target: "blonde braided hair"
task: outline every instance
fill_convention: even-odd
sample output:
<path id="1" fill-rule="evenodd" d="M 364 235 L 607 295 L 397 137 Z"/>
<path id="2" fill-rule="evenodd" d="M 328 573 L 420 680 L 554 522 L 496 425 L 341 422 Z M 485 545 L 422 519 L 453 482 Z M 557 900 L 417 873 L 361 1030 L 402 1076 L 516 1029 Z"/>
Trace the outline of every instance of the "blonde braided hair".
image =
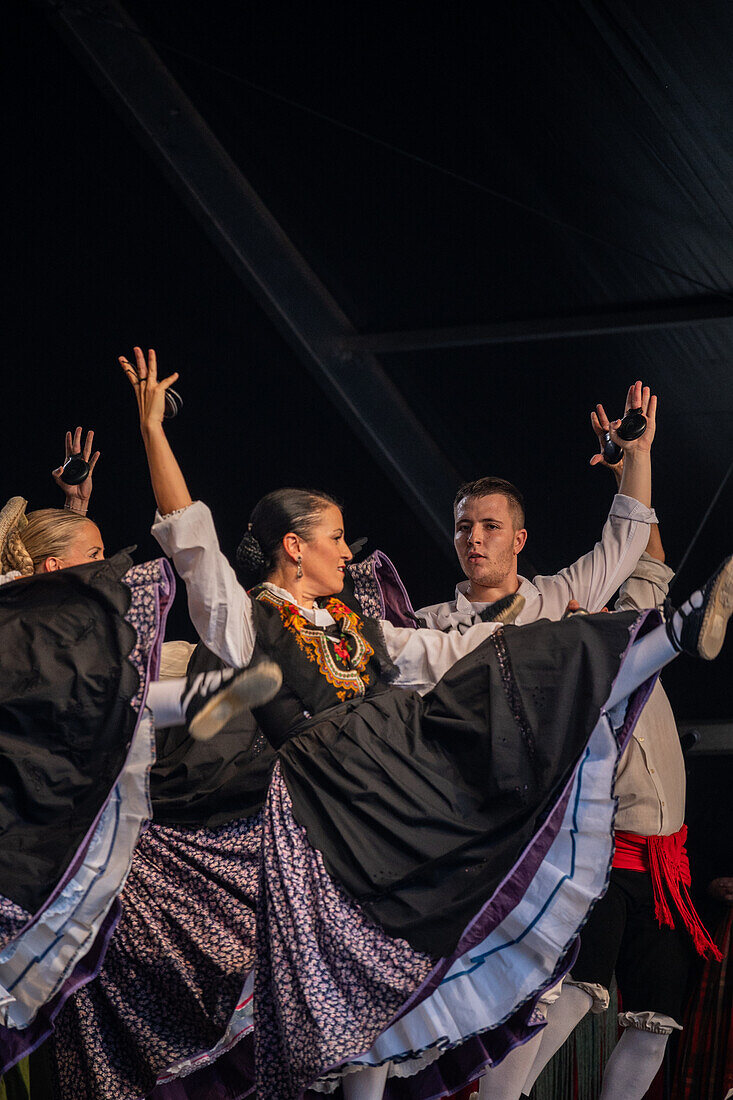
<path id="1" fill-rule="evenodd" d="M 35 511 L 23 516 L 18 524 L 9 531 L 4 545 L 1 550 L 0 569 L 4 572 L 15 570 L 26 576 L 32 575 L 48 557 L 64 557 L 70 544 L 79 532 L 80 524 L 91 522 L 84 516 L 66 509 L 47 508 Z"/>
<path id="2" fill-rule="evenodd" d="M 17 526 L 9 531 L 0 558 L 0 572 L 5 573 L 16 571 L 25 576 L 32 575 L 34 571 L 33 561 L 24 544 L 19 528 Z"/>

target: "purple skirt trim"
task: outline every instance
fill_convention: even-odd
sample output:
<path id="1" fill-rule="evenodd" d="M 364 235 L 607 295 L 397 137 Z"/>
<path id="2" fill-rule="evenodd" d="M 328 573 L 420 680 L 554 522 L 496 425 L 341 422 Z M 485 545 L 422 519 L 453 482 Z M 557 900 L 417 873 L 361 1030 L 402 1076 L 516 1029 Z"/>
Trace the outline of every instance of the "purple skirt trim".
<path id="1" fill-rule="evenodd" d="M 138 724 L 150 677 L 156 675 L 160 658 L 160 644 L 163 639 L 167 614 L 175 592 L 175 580 L 168 562 L 162 558 L 133 567 L 124 575 L 123 582 L 130 588 L 131 602 L 125 618 L 136 631 L 135 644 L 127 659 L 138 672 L 139 686 L 130 704 L 138 713 Z M 3 949 L 22 931 L 31 927 L 43 910 L 55 902 L 78 871 L 84 861 L 90 844 L 106 806 L 105 801 L 64 874 L 40 911 L 32 916 L 5 897 L 0 896 L 0 944 Z"/>
<path id="2" fill-rule="evenodd" d="M 67 999 L 80 988 L 94 978 L 101 969 L 107 947 L 120 917 L 120 902 L 116 899 L 91 948 L 77 965 L 53 999 L 40 1010 L 32 1024 L 22 1030 L 0 1026 L 0 1076 L 39 1047 L 54 1032 L 54 1022 Z"/>
<path id="3" fill-rule="evenodd" d="M 16 999 L 5 1022 L 16 1026 L 0 1026 L 0 1062 L 9 1066 L 42 1041 L 67 997 L 96 974 L 119 915 L 114 893 L 124 882 L 141 825 L 149 814 L 146 768 L 152 759 L 150 736 L 141 726 L 139 709 L 128 756 L 115 786 L 83 840 L 57 886 L 32 918 L 16 929 L 11 954 L 0 969 L 1 979 Z M 132 568 L 124 578 L 130 592 L 130 603 L 125 618 L 135 629 L 135 644 L 127 659 L 137 672 L 136 691 L 130 705 L 141 709 L 146 689 L 146 677 L 160 646 L 167 609 L 175 586 L 168 562 L 160 561 Z M 111 842 L 104 866 L 100 863 L 100 835 L 95 835 L 109 806 L 126 790 L 137 793 L 130 803 L 129 812 L 107 814 L 103 843 Z M 114 866 L 119 886 L 108 889 L 104 875 L 106 866 Z"/>
<path id="4" fill-rule="evenodd" d="M 140 716 L 150 677 L 156 674 L 160 658 L 161 643 L 165 632 L 165 621 L 175 593 L 175 581 L 171 567 L 164 558 L 133 566 L 121 579 L 130 589 L 130 607 L 125 618 L 135 630 L 135 642 L 128 659 L 140 678 L 138 690 L 129 703 Z M 3 949 L 20 932 L 34 923 L 40 913 L 30 914 L 22 921 L 25 911 L 6 898 L 0 897 L 0 925 L 2 932 L 0 939 Z M 53 904 L 72 880 L 83 863 L 105 807 L 105 803 L 90 826 L 73 859 L 44 906 Z M 6 921 L 14 930 L 13 935 L 6 936 Z"/>

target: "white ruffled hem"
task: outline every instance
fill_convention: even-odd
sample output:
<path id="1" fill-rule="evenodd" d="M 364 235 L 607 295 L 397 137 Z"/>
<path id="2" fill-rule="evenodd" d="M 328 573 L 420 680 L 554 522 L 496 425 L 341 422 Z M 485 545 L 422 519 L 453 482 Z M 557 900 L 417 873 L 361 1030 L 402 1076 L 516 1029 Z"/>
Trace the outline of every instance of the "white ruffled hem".
<path id="1" fill-rule="evenodd" d="M 589 914 L 595 900 L 605 892 L 613 850 L 612 834 L 616 803 L 612 793 L 619 752 L 613 725 L 604 711 L 568 784 L 570 791 L 562 825 L 521 900 L 485 940 L 455 961 L 435 992 L 381 1034 L 367 1053 L 323 1075 L 310 1089 L 331 1093 L 343 1074 L 393 1061 L 392 1074 L 408 1077 L 470 1037 L 500 1026 L 551 980 Z"/>
<path id="2" fill-rule="evenodd" d="M 387 1077 L 403 1078 L 417 1074 L 439 1059 L 447 1048 L 441 1043 L 431 1049 L 413 1053 L 410 1058 L 400 1062 L 390 1062 Z M 310 1090 L 324 1094 L 332 1094 L 340 1085 L 344 1077 L 368 1068 L 362 1063 L 358 1062 L 350 1062 L 332 1073 L 321 1078 L 314 1084 L 309 1086 Z"/>
<path id="3" fill-rule="evenodd" d="M 0 986 L 11 1000 L 0 1005 L 0 1023 L 7 1027 L 21 1029 L 31 1024 L 41 1006 L 51 1000 L 93 944 L 114 901 L 124 885 L 142 826 L 151 816 L 148 788 L 148 775 L 155 757 L 155 742 L 152 718 L 146 710 L 138 724 L 122 771 L 103 810 L 80 867 L 55 900 L 0 955 Z"/>

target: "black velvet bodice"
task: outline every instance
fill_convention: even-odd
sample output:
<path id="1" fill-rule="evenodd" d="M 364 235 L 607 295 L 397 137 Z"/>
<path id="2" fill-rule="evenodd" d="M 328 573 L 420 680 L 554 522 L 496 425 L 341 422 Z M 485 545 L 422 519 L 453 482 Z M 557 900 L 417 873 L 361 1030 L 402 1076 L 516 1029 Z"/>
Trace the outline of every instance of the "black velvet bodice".
<path id="1" fill-rule="evenodd" d="M 378 620 L 365 618 L 344 600 L 331 596 L 322 605 L 333 617 L 335 626 L 324 628 L 310 623 L 295 605 L 263 585 L 252 590 L 253 612 L 257 641 L 254 660 L 266 656 L 279 664 L 283 673 L 283 684 L 277 696 L 269 703 L 254 712 L 260 727 L 274 747 L 279 747 L 304 723 L 321 713 L 341 704 L 360 700 L 384 688 L 395 675 L 396 670 L 387 653 Z"/>

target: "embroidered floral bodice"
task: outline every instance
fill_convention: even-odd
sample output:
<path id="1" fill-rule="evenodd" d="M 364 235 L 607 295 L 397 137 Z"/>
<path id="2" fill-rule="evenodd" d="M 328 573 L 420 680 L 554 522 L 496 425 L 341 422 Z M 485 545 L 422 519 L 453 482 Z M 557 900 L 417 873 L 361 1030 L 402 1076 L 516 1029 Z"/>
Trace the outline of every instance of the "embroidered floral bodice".
<path id="1" fill-rule="evenodd" d="M 336 597 L 331 597 L 321 606 L 332 616 L 334 628 L 320 627 L 310 623 L 296 604 L 285 599 L 270 588 L 263 587 L 255 596 L 259 601 L 276 609 L 283 627 L 295 641 L 299 649 L 309 661 L 316 663 L 319 672 L 334 689 L 339 700 L 343 701 L 365 693 L 373 681 L 373 674 L 367 669 L 375 651 L 364 635 L 364 620 Z"/>
<path id="2" fill-rule="evenodd" d="M 279 664 L 283 672 L 283 687 L 273 703 L 257 710 L 257 717 L 264 731 L 274 743 L 279 743 L 288 729 L 338 704 L 360 699 L 385 686 L 390 677 L 391 665 L 382 641 L 378 621 L 363 617 L 339 597 L 327 598 L 309 615 L 284 592 L 271 585 L 259 585 L 250 592 L 257 631 L 258 649 Z"/>

